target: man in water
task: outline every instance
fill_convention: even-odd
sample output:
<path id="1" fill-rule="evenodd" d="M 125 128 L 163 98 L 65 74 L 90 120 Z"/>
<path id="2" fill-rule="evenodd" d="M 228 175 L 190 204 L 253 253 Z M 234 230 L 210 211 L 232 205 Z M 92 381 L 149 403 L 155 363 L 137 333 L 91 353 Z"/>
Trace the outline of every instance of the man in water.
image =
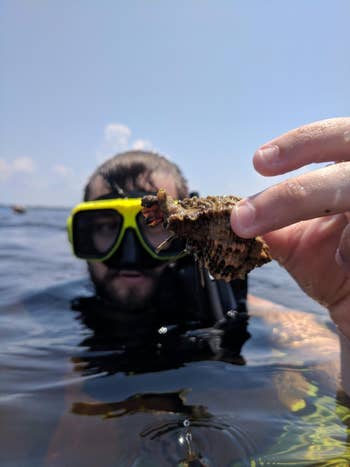
<path id="1" fill-rule="evenodd" d="M 160 278 L 168 265 L 166 262 L 149 257 L 144 252 L 134 232 L 129 230 L 125 235 L 121 245 L 114 258 L 108 262 L 89 262 L 88 266 L 91 278 L 99 295 L 107 302 L 117 305 L 119 312 L 127 312 L 127 314 L 143 310 L 154 293 Z M 95 170 L 85 189 L 84 201 L 86 201 L 124 197 L 130 195 L 134 196 L 156 191 L 161 186 L 167 189 L 170 194 L 176 198 L 181 198 L 188 195 L 187 183 L 179 169 L 164 158 L 152 153 L 128 152 L 110 159 Z"/>
<path id="2" fill-rule="evenodd" d="M 96 291 L 96 299 L 75 302 L 75 308 L 82 310 L 86 322 L 96 332 L 116 334 L 129 342 L 140 343 L 147 334 L 147 342 L 152 342 L 152 337 L 159 338 L 159 329 L 175 329 L 185 331 L 190 327 L 206 327 L 225 317 L 225 311 L 241 311 L 240 316 L 246 315 L 245 303 L 247 291 L 247 282 L 240 280 L 235 281 L 229 286 L 222 282 L 219 289 L 226 292 L 225 310 L 211 310 L 205 293 L 214 283 L 207 278 L 207 287 L 203 289 L 195 272 L 197 268 L 192 257 L 183 254 L 184 244 L 175 241 L 168 249 L 158 252 L 156 247 L 170 235 L 162 226 L 156 228 L 147 226 L 141 212 L 141 197 L 163 187 L 175 200 L 189 196 L 187 182 L 178 166 L 164 157 L 153 152 L 129 151 L 112 157 L 97 168 L 90 178 L 85 188 L 84 201 L 73 210 L 69 226 L 74 251 L 77 256 L 88 261 L 88 270 Z M 237 343 L 237 351 L 247 337 L 245 318 L 244 329 Z M 230 293 L 232 303 L 227 302 Z"/>

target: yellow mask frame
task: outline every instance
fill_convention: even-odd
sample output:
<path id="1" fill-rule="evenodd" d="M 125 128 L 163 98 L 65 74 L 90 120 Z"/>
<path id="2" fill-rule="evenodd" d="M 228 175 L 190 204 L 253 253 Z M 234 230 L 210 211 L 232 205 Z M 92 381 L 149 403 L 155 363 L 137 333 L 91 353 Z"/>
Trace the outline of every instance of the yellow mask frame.
<path id="1" fill-rule="evenodd" d="M 121 244 L 127 229 L 133 229 L 142 247 L 154 258 L 163 261 L 174 261 L 186 254 L 184 247 L 180 250 L 175 248 L 171 249 L 171 247 L 165 250 L 157 251 L 157 245 L 147 240 L 146 229 L 151 229 L 149 236 L 153 236 L 158 237 L 154 227 L 148 227 L 144 224 L 141 229 L 141 208 L 141 197 L 136 198 L 124 198 L 102 199 L 91 201 L 82 202 L 73 208 L 67 220 L 67 231 L 69 241 L 72 247 L 73 253 L 76 257 L 90 261 L 96 261 L 101 262 L 106 261 L 113 256 Z M 121 225 L 112 246 L 105 254 L 93 255 L 82 254 L 79 250 L 79 223 L 78 218 L 90 213 L 102 214 L 104 213 L 110 213 L 114 210 L 122 219 Z M 160 224 L 158 228 L 164 231 L 159 233 L 160 240 L 158 245 L 171 236 Z"/>

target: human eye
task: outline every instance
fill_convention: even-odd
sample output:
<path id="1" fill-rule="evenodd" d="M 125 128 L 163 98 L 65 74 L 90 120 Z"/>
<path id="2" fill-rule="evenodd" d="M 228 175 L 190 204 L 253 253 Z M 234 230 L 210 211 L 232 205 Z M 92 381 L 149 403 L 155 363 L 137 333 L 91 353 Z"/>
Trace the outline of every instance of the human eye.
<path id="1" fill-rule="evenodd" d="M 155 247 L 156 247 L 167 239 L 170 235 L 168 231 L 164 227 L 162 223 L 157 224 L 153 226 L 148 225 L 143 219 L 139 225 L 142 233 L 148 243 Z"/>
<path id="2" fill-rule="evenodd" d="M 105 220 L 99 219 L 99 220 L 94 222 L 93 227 L 93 231 L 95 234 L 104 235 L 110 235 L 115 233 L 118 229 L 118 223 L 115 221 L 109 219 Z"/>
<path id="3" fill-rule="evenodd" d="M 96 249 L 101 252 L 106 252 L 112 247 L 116 240 L 118 236 L 120 228 L 120 222 L 115 218 L 107 216 L 100 216 L 95 218 L 92 227 L 91 231 L 92 239 Z"/>

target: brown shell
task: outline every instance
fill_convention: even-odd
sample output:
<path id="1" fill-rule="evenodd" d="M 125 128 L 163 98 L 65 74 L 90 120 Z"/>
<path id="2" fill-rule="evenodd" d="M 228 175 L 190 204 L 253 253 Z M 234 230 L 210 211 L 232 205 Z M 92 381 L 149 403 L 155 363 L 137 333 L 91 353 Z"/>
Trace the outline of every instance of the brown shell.
<path id="1" fill-rule="evenodd" d="M 233 206 L 241 199 L 234 196 L 215 196 L 186 198 L 175 202 L 162 188 L 155 196 L 145 196 L 142 201 L 144 215 L 150 225 L 163 221 L 167 229 L 177 236 L 186 240 L 186 247 L 189 252 L 194 254 L 197 258 L 208 270 L 215 279 L 222 279 L 229 281 L 238 278 L 243 278 L 249 271 L 270 261 L 271 258 L 267 244 L 260 237 L 245 239 L 237 236 L 232 230 L 230 224 L 230 216 Z"/>

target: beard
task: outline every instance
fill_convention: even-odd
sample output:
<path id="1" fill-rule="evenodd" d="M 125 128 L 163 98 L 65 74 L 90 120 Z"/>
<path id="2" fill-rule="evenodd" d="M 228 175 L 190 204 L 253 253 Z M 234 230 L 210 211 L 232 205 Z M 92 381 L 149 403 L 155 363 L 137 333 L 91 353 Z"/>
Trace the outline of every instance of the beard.
<path id="1" fill-rule="evenodd" d="M 150 291 L 150 295 L 142 295 L 138 293 L 137 289 L 135 290 L 131 288 L 123 292 L 123 294 L 119 294 L 112 288 L 103 284 L 96 284 L 95 282 L 94 287 L 95 285 L 96 294 L 108 305 L 112 306 L 116 308 L 121 312 L 130 312 L 134 313 L 137 312 L 141 312 L 150 307 L 154 291 Z"/>
<path id="2" fill-rule="evenodd" d="M 90 268 L 90 275 L 97 294 L 104 301 L 106 305 L 112 306 L 120 313 L 140 313 L 145 311 L 151 307 L 157 294 L 161 273 L 158 269 L 145 269 L 139 272 L 144 276 L 144 283 L 140 285 L 136 284 L 128 284 L 128 286 L 124 286 L 119 283 L 118 272 L 111 269 L 107 271 L 106 275 L 102 280 L 95 276 L 94 272 Z"/>

